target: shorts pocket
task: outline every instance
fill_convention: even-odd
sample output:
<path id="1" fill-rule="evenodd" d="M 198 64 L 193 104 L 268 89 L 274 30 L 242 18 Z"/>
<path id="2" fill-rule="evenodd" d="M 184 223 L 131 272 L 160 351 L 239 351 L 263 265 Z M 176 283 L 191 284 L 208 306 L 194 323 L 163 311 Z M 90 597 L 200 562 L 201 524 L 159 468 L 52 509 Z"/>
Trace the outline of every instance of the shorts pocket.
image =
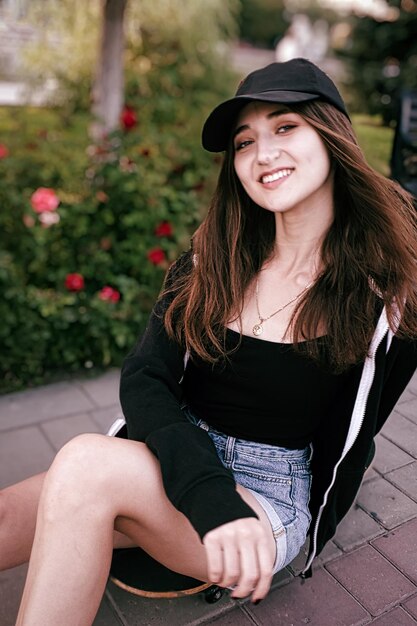
<path id="1" fill-rule="evenodd" d="M 235 450 L 234 456 L 231 468 L 237 483 L 262 495 L 270 500 L 276 501 L 281 511 L 280 516 L 284 525 L 291 523 L 296 517 L 296 511 L 293 494 L 294 484 L 294 479 L 291 474 L 291 465 L 287 462 L 276 458 L 267 460 L 265 456 L 258 457 L 247 453 Z"/>

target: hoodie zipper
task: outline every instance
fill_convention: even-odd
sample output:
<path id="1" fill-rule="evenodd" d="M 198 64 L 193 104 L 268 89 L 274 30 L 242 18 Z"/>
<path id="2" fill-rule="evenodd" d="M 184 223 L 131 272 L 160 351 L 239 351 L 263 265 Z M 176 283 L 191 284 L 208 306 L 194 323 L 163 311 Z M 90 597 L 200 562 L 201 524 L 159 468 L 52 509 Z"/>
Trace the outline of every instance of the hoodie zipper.
<path id="1" fill-rule="evenodd" d="M 385 307 L 384 307 L 379 319 L 370 345 L 369 354 L 366 358 L 352 414 L 349 428 L 342 453 L 340 458 L 334 467 L 332 480 L 324 495 L 323 501 L 320 507 L 315 524 L 312 538 L 313 542 L 313 549 L 303 571 L 301 572 L 301 576 L 306 575 L 312 564 L 317 550 L 317 537 L 320 520 L 324 509 L 327 503 L 328 496 L 335 482 L 338 468 L 341 463 L 356 441 L 364 420 L 369 393 L 374 379 L 375 369 L 375 361 L 376 353 L 382 341 L 389 330 L 389 325 Z"/>

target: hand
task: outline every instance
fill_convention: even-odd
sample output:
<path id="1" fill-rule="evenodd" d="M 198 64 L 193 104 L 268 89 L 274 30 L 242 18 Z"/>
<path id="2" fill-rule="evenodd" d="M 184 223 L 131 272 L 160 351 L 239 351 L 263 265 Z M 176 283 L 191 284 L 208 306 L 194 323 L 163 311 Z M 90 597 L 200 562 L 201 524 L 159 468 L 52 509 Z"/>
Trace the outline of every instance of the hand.
<path id="1" fill-rule="evenodd" d="M 273 561 L 271 550 L 270 538 L 259 520 L 255 518 L 245 518 L 236 520 L 220 526 L 209 532 L 204 536 L 203 541 L 206 551 L 209 581 L 223 587 L 233 587 L 232 597 L 245 597 L 251 594 L 252 603 L 262 599 L 267 595 L 271 584 Z"/>

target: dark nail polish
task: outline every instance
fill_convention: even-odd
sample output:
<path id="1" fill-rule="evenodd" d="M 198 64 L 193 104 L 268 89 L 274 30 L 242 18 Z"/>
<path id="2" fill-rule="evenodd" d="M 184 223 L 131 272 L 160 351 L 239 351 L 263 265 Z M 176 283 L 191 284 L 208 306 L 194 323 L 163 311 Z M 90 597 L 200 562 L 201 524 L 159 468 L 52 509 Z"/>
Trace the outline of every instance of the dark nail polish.
<path id="1" fill-rule="evenodd" d="M 253 601 L 253 605 L 255 605 L 255 606 L 259 604 L 261 601 L 261 599 L 257 599 L 259 600 Z"/>

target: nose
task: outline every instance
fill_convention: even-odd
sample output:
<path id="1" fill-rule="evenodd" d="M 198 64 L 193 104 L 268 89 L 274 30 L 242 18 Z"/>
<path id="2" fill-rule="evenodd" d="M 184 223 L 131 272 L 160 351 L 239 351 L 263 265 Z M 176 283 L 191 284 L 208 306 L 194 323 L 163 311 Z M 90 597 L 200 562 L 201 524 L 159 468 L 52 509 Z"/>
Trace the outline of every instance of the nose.
<path id="1" fill-rule="evenodd" d="M 258 142 L 257 160 L 260 165 L 266 165 L 272 162 L 280 156 L 281 152 L 279 148 L 274 142 L 269 139 L 259 139 Z"/>

